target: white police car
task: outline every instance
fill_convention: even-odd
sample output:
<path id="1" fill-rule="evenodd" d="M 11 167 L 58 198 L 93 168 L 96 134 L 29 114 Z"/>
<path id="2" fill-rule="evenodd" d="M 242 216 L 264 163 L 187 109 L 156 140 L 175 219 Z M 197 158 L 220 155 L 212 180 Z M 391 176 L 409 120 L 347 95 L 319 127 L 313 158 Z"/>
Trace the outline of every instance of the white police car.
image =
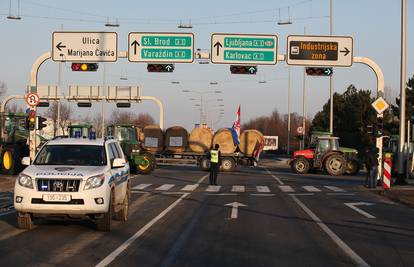
<path id="1" fill-rule="evenodd" d="M 46 143 L 37 155 L 33 163 L 22 171 L 16 180 L 14 194 L 14 207 L 18 211 L 17 222 L 19 228 L 31 229 L 33 224 L 33 218 L 40 216 L 67 216 L 71 218 L 80 218 L 89 217 L 95 221 L 99 230 L 110 231 L 112 218 L 125 221 L 127 220 L 130 195 L 129 165 L 117 140 L 95 139 L 94 140 L 77 138 L 57 138 Z M 30 163 L 30 158 L 23 158 L 22 163 L 26 165 Z"/>

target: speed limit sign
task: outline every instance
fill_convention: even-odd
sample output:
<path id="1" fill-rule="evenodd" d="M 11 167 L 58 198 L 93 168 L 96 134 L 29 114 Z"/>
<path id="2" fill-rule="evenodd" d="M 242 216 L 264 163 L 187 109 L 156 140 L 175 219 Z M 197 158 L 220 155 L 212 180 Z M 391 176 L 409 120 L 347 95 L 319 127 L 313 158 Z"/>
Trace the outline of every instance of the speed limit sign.
<path id="1" fill-rule="evenodd" d="M 29 93 L 28 95 L 27 93 L 25 100 L 26 98 L 26 102 L 29 106 L 33 107 L 38 105 L 40 101 L 40 98 L 38 94 L 34 93 Z"/>

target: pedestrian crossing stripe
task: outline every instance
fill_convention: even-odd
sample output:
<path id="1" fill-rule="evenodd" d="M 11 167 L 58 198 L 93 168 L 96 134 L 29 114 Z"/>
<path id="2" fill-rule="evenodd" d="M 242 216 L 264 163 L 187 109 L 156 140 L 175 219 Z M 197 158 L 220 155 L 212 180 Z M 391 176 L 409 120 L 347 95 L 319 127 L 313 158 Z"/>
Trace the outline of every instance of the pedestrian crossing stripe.
<path id="1" fill-rule="evenodd" d="M 180 191 L 184 192 L 203 191 L 210 193 L 226 192 L 239 193 L 251 192 L 266 193 L 282 192 L 286 193 L 305 192 L 313 193 L 326 192 L 344 193 L 347 191 L 345 189 L 335 186 L 321 186 L 309 186 L 311 185 L 301 186 L 280 185 L 275 187 L 260 185 L 256 186 L 236 185 L 227 185 L 223 186 L 217 185 L 210 185 L 206 186 L 202 184 L 184 184 L 180 185 L 174 184 L 138 184 L 131 189 L 133 190 L 154 191 Z"/>

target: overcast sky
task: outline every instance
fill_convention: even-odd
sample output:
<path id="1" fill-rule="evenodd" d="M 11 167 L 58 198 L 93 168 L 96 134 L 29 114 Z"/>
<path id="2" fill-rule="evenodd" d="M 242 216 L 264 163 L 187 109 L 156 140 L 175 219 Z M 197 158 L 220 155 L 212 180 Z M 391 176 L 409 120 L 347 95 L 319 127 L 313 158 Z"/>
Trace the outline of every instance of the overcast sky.
<path id="1" fill-rule="evenodd" d="M 85 1 L 20 0 L 20 13 L 23 20 L 17 21 L 5 19 L 9 12 L 9 0 L 0 0 L 0 59 L 0 80 L 8 84 L 8 94 L 23 94 L 28 83 L 31 66 L 38 56 L 51 49 L 51 38 L 53 31 L 59 31 L 62 26 L 65 31 L 118 31 L 118 45 L 120 52 L 127 49 L 128 33 L 132 31 L 169 32 L 193 32 L 195 36 L 195 47 L 207 50 L 210 46 L 210 35 L 215 32 L 276 34 L 279 38 L 278 53 L 285 54 L 286 38 L 289 34 L 303 34 L 305 26 L 307 35 L 329 35 L 329 0 L 302 1 L 298 0 L 273 0 L 185 1 L 181 0 L 169 1 L 154 0 L 150 1 L 96 0 Z M 199 91 L 222 90 L 222 95 L 206 94 L 207 99 L 223 98 L 225 116 L 214 127 L 230 127 L 235 117 L 237 105 L 242 105 L 242 123 L 253 117 L 270 114 L 274 109 L 287 114 L 287 68 L 283 61 L 274 66 L 259 66 L 257 75 L 231 75 L 228 65 L 175 64 L 174 73 L 147 73 L 146 64 L 131 63 L 121 58 L 117 63 L 106 63 L 107 85 L 139 85 L 143 95 L 155 96 L 164 103 L 166 115 L 166 126 L 182 125 L 190 130 L 199 119 L 199 111 L 188 98 L 197 98 L 197 94 L 183 93 L 182 89 Z M 400 51 L 400 0 L 334 0 L 334 34 L 354 36 L 354 56 L 369 57 L 380 65 L 384 73 L 386 86 L 395 92 L 386 94 L 394 95 L 399 91 Z M 373 72 L 366 66 L 355 64 L 350 68 L 334 68 L 334 90 L 342 93 L 351 82 L 358 88 L 376 91 L 376 81 Z M 307 112 L 310 117 L 320 110 L 329 97 L 329 79 L 320 77 L 307 77 Z M 84 85 L 101 85 L 103 81 L 103 63 L 97 73 L 72 73 L 69 63 L 63 66 L 62 87 L 65 93 L 69 84 Z M 414 74 L 414 0 L 407 0 L 407 78 Z M 303 67 L 292 67 L 292 112 L 302 113 L 302 95 Z M 39 84 L 57 85 L 58 63 L 49 61 L 39 70 Z M 152 102 L 133 105 L 132 112 L 148 112 L 158 120 L 158 107 Z M 209 121 L 219 121 L 220 102 L 210 101 L 207 109 Z M 76 116 L 80 117 L 90 112 L 100 112 L 95 103 L 96 108 L 77 110 Z M 118 21 L 120 28 L 110 28 L 103 26 L 109 17 L 110 22 Z M 191 19 L 192 29 L 177 29 L 178 23 L 189 24 Z M 11 15 L 17 15 L 17 0 L 12 0 Z M 107 104 L 105 108 L 108 117 L 114 107 L 114 104 Z M 277 21 L 287 21 L 290 17 L 292 25 L 278 25 Z M 172 81 L 180 81 L 173 85 Z M 209 83 L 217 82 L 216 86 Z"/>

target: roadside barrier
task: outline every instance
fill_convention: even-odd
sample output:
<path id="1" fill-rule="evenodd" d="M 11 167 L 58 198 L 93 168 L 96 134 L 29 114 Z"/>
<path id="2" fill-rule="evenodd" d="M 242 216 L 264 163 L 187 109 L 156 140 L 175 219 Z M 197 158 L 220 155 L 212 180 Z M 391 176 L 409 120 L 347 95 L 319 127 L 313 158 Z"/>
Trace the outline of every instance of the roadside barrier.
<path id="1" fill-rule="evenodd" d="M 392 164 L 391 155 L 390 153 L 386 153 L 385 156 L 384 166 L 383 175 L 383 189 L 387 190 L 390 189 L 391 185 L 391 176 Z"/>

